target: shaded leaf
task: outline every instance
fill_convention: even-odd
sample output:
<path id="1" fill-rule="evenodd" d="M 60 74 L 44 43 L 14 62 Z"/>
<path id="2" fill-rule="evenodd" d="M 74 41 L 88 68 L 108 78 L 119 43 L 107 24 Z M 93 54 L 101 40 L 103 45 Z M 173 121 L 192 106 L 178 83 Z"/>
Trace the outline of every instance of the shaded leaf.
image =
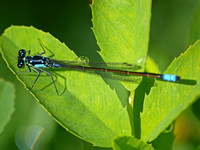
<path id="1" fill-rule="evenodd" d="M 149 144 L 147 144 L 140 140 L 133 137 L 129 137 L 125 136 L 127 137 L 120 137 L 114 140 L 113 145 L 114 150 L 154 150 L 154 148 Z"/>
<path id="2" fill-rule="evenodd" d="M 13 85 L 14 84 L 12 84 L 1 79 L 0 80 L 0 121 L 1 119 L 0 124 L 0 133 L 2 133 L 5 126 L 8 122 L 10 120 L 11 116 L 13 113 L 15 109 L 14 108 L 14 100 L 15 96 L 14 91 L 15 93 L 15 89 Z"/>

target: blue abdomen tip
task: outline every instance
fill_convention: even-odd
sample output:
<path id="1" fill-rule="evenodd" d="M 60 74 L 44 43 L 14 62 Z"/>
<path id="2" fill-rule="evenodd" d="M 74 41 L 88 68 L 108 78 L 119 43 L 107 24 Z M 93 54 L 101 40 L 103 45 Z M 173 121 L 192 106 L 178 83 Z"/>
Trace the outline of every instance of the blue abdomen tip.
<path id="1" fill-rule="evenodd" d="M 175 75 L 166 74 L 165 73 L 162 77 L 163 80 L 168 81 L 174 82 L 180 80 L 180 77 Z"/>

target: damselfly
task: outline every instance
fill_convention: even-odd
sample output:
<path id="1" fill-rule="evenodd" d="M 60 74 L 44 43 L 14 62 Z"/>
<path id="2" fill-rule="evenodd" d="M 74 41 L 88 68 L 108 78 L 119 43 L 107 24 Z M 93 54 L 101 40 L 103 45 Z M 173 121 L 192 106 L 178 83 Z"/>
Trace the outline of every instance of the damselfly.
<path id="1" fill-rule="evenodd" d="M 38 75 L 35 80 L 30 90 L 32 89 L 40 76 L 41 72 L 43 72 L 49 75 L 51 78 L 53 82 L 55 89 L 58 95 L 58 92 L 53 75 L 45 70 L 43 69 L 52 67 L 55 68 L 62 68 L 80 70 L 85 71 L 90 70 L 104 72 L 110 72 L 120 74 L 121 74 L 123 78 L 123 75 L 130 75 L 148 77 L 155 78 L 166 81 L 175 82 L 180 80 L 180 76 L 178 76 L 170 74 L 160 74 L 145 72 L 137 72 L 124 70 L 119 68 L 117 69 L 109 68 L 109 65 L 108 68 L 91 66 L 85 66 L 80 64 L 82 63 L 76 63 L 76 61 L 65 61 L 53 60 L 47 57 L 43 57 L 42 55 L 45 54 L 45 51 L 43 47 L 40 42 L 40 44 L 43 50 L 43 52 L 39 54 L 32 56 L 30 54 L 30 50 L 26 52 L 27 51 L 23 49 L 19 50 L 18 55 L 18 62 L 17 66 L 20 68 L 24 68 L 25 64 L 27 66 L 29 70 L 28 72 L 31 72 L 31 68 L 32 69 L 38 73 Z M 26 53 L 28 52 L 28 54 L 26 57 Z M 127 64 L 129 63 L 124 63 Z"/>

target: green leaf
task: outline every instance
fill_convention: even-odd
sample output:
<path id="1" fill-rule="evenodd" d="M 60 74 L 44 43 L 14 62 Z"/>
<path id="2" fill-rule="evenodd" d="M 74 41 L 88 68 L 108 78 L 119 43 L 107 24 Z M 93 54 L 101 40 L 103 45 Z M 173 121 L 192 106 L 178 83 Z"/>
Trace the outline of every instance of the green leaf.
<path id="1" fill-rule="evenodd" d="M 144 70 L 144 64 L 145 66 L 148 47 L 151 12 L 151 0 L 114 0 L 110 1 L 106 0 L 95 0 L 92 6 L 93 20 L 92 18 L 93 24 L 93 30 L 97 40 L 97 42 L 101 50 L 100 54 L 106 62 L 127 62 L 133 64 L 140 65 L 143 69 L 139 71 Z M 133 91 L 139 84 L 134 84 L 130 82 L 123 82 L 123 84 L 129 91 Z"/>
<path id="2" fill-rule="evenodd" d="M 169 124 L 183 111 L 197 99 L 200 95 L 200 84 L 198 80 L 200 79 L 200 52 L 199 54 L 200 48 L 200 41 L 197 41 L 194 45 L 190 47 L 185 53 L 181 55 L 176 59 L 174 60 L 165 73 L 172 73 L 181 76 L 182 80 L 178 83 L 171 83 L 160 81 L 156 81 L 155 86 L 151 89 L 151 93 L 145 98 L 144 103 L 143 111 L 141 115 L 141 125 L 142 139 L 146 141 L 151 141 L 155 139 L 162 131 L 166 129 Z"/>
<path id="3" fill-rule="evenodd" d="M 115 91 L 108 86 L 101 77 L 97 75 L 74 71 L 54 70 L 56 71 L 50 69 L 51 72 L 57 72 L 56 86 L 57 86 L 59 93 L 65 92 L 60 96 L 58 96 L 52 83 L 51 78 L 43 73 L 41 77 L 38 80 L 31 92 L 38 101 L 49 113 L 57 122 L 70 132 L 77 136 L 98 146 L 111 146 L 111 142 L 116 136 L 131 135 L 131 129 L 128 114 L 126 108 L 124 108 Z M 33 71 L 30 73 L 17 73 L 21 71 L 28 71 L 27 67 L 20 70 L 16 64 L 17 59 L 16 57 L 20 49 L 31 50 L 31 55 L 40 54 L 42 50 L 38 40 L 39 38 L 44 46 L 52 51 L 54 55 L 53 59 L 74 61 L 77 57 L 71 50 L 48 33 L 45 33 L 40 30 L 35 29 L 34 27 L 12 26 L 5 31 L 1 38 L 1 44 L 3 56 L 8 66 L 16 75 L 19 80 L 24 84 L 27 89 L 31 87 L 37 76 L 37 73 Z M 50 56 L 51 54 L 48 50 L 45 56 Z"/>
<path id="4" fill-rule="evenodd" d="M 146 67 L 145 71 L 150 72 L 156 73 L 160 73 L 160 71 L 158 67 L 154 61 L 153 58 L 152 59 L 149 55 L 147 58 Z"/>
<path id="5" fill-rule="evenodd" d="M 131 131 L 130 122 L 126 108 L 127 100 L 119 98 L 115 91 L 108 86 L 101 77 L 91 74 L 86 74 L 82 72 L 59 70 L 54 74 L 53 68 L 48 70 L 56 76 L 56 85 L 60 93 L 63 92 L 62 96 L 57 96 L 51 78 L 42 73 L 39 79 L 33 88 L 32 93 L 41 105 L 54 117 L 56 121 L 69 131 L 77 136 L 98 146 L 111 146 L 111 140 L 118 136 L 131 136 Z M 102 51 L 100 54 L 106 62 L 128 62 L 132 64 L 137 64 L 143 67 L 146 61 L 146 58 L 148 46 L 151 8 L 151 1 L 147 0 L 143 1 L 137 0 L 134 1 L 130 0 L 104 1 L 96 1 L 92 6 L 94 30 L 97 41 Z M 53 59 L 62 60 L 69 60 L 73 61 L 78 57 L 63 44 L 49 34 L 38 30 L 32 27 L 22 27 L 12 26 L 6 30 L 1 39 L 1 44 L 4 58 L 10 68 L 24 85 L 29 90 L 38 74 L 33 71 L 27 74 L 19 74 L 20 69 L 16 65 L 16 56 L 19 49 L 31 50 L 31 55 L 40 54 L 42 50 L 37 39 L 40 39 L 45 47 L 53 52 L 54 56 Z M 139 83 L 134 84 L 132 83 L 123 82 L 123 84 L 128 90 L 132 91 L 137 87 Z M 45 56 L 50 56 L 51 54 L 48 50 Z M 24 70 L 28 71 L 27 66 Z"/>
<path id="6" fill-rule="evenodd" d="M 118 138 L 114 140 L 113 145 L 113 149 L 116 150 L 154 150 L 154 149 L 151 145 L 147 144 L 140 140 L 135 138 L 136 137 L 131 137 L 125 136 L 123 137 L 118 137 Z"/>
<path id="7" fill-rule="evenodd" d="M 12 84 L 1 79 L 0 80 L 0 121 L 1 119 L 0 124 L 0 133 L 2 133 L 5 126 L 8 122 L 10 120 L 11 116 L 13 113 L 15 109 L 14 108 L 14 100 L 15 96 L 14 91 L 15 93 L 15 89 L 13 85 L 14 84 Z"/>

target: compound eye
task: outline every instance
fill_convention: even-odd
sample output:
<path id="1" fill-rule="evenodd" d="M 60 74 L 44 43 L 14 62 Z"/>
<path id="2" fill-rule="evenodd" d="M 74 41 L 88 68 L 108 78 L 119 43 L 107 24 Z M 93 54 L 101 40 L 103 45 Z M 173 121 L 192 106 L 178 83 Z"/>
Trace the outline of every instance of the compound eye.
<path id="1" fill-rule="evenodd" d="M 17 64 L 18 68 L 24 68 L 24 63 L 20 62 L 22 63 L 19 63 Z"/>
<path id="2" fill-rule="evenodd" d="M 20 49 L 22 50 L 18 50 L 20 51 L 18 52 L 20 57 L 25 57 L 25 55 L 26 51 L 24 49 Z"/>

